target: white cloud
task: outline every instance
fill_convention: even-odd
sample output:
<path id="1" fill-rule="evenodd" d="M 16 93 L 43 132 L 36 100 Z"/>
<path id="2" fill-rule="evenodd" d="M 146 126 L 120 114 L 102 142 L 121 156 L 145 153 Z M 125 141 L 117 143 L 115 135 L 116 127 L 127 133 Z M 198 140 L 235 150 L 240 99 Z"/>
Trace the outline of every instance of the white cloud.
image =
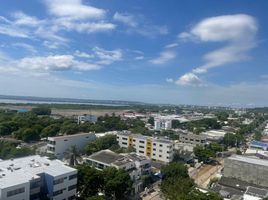
<path id="1" fill-rule="evenodd" d="M 166 78 L 166 82 L 171 83 L 173 83 L 175 81 L 171 78 Z"/>
<path id="2" fill-rule="evenodd" d="M 37 50 L 31 45 L 24 43 L 15 43 L 11 45 L 15 47 L 23 48 L 32 53 L 37 53 Z"/>
<path id="3" fill-rule="evenodd" d="M 187 73 L 185 74 L 178 79 L 175 83 L 179 85 L 188 86 L 204 86 L 203 81 L 196 75 L 192 73 Z"/>
<path id="4" fill-rule="evenodd" d="M 122 13 L 116 12 L 113 17 L 114 20 L 123 24 L 127 26 L 126 33 L 133 34 L 138 34 L 147 37 L 153 38 L 160 35 L 164 35 L 168 34 L 168 28 L 165 26 L 154 25 L 154 24 L 149 21 L 142 15 L 135 15 L 127 13 Z"/>
<path id="5" fill-rule="evenodd" d="M 227 44 L 223 47 L 215 50 L 204 55 L 203 58 L 205 62 L 203 65 L 199 66 L 188 73 L 180 77 L 177 83 L 183 85 L 188 85 L 184 83 L 193 82 L 195 83 L 192 85 L 199 85 L 201 80 L 199 78 L 196 74 L 207 73 L 209 69 L 225 65 L 236 62 L 244 61 L 250 59 L 248 53 L 252 48 L 256 47 L 256 34 L 258 30 L 258 26 L 256 20 L 252 16 L 243 14 L 239 14 L 235 15 L 227 15 L 215 17 L 207 18 L 203 20 L 196 25 L 188 32 L 184 32 L 179 35 L 179 38 L 185 41 L 190 40 L 201 42 L 226 42 Z"/>
<path id="6" fill-rule="evenodd" d="M 83 52 L 82 52 L 78 50 L 76 50 L 74 54 L 75 56 L 83 58 L 93 58 L 96 57 L 92 54 L 90 54 Z"/>
<path id="7" fill-rule="evenodd" d="M 69 20 L 93 19 L 97 19 L 102 18 L 105 16 L 105 10 L 101 9 L 91 6 L 83 4 L 82 0 L 45 0 L 45 3 L 47 7 L 50 14 L 58 17 L 65 18 Z"/>
<path id="8" fill-rule="evenodd" d="M 227 42 L 226 46 L 208 53 L 204 56 L 205 64 L 202 65 L 193 70 L 193 72 L 198 73 L 205 73 L 208 69 L 216 67 L 235 62 L 243 61 L 249 58 L 247 54 L 248 51 L 256 46 L 256 35 L 258 28 L 256 20 L 251 16 L 243 14 L 239 14 L 235 15 L 227 15 L 215 17 L 208 18 L 203 20 L 196 25 L 188 32 L 184 32 L 179 35 L 180 38 L 185 39 L 198 41 L 205 42 Z"/>
<path id="9" fill-rule="evenodd" d="M 27 57 L 20 60 L 17 63 L 18 68 L 23 69 L 40 72 L 53 71 L 61 71 L 74 69 L 81 70 L 95 70 L 100 68 L 101 67 L 95 64 L 89 63 L 88 63 L 77 60 L 71 55 L 51 55 L 53 56 L 39 57 Z"/>
<path id="10" fill-rule="evenodd" d="M 139 56 L 135 57 L 135 60 L 143 60 L 144 58 L 144 56 Z"/>
<path id="11" fill-rule="evenodd" d="M 40 20 L 35 17 L 24 14 L 26 13 L 20 12 L 16 12 L 12 14 L 15 19 L 14 23 L 17 25 L 28 26 L 33 27 L 38 26 L 44 22 L 45 21 Z"/>
<path id="12" fill-rule="evenodd" d="M 166 45 L 165 48 L 173 48 L 178 46 L 178 43 L 173 43 Z"/>
<path id="13" fill-rule="evenodd" d="M 164 51 L 160 53 L 159 57 L 155 58 L 150 60 L 151 63 L 154 64 L 159 65 L 164 64 L 168 62 L 176 57 L 176 54 L 172 51 Z"/>
<path id="14" fill-rule="evenodd" d="M 116 12 L 113 17 L 114 20 L 125 24 L 132 27 L 136 27 L 138 26 L 138 22 L 136 20 L 134 16 L 126 13 L 120 13 Z"/>
<path id="15" fill-rule="evenodd" d="M 121 49 L 110 50 L 106 50 L 98 47 L 93 48 L 93 50 L 96 57 L 98 57 L 100 59 L 97 63 L 101 64 L 102 65 L 108 65 L 113 63 L 113 62 L 122 60 L 123 54 Z"/>

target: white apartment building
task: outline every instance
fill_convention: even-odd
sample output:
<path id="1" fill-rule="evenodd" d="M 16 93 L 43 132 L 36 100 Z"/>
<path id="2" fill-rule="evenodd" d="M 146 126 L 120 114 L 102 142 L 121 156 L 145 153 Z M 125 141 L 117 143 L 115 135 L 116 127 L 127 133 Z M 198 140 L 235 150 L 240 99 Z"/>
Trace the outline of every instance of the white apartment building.
<path id="1" fill-rule="evenodd" d="M 38 155 L 14 159 L 0 161 L 0 200 L 39 200 L 43 199 L 64 200 L 71 200 L 75 199 L 76 195 L 77 177 L 77 170 L 67 166 L 62 162 L 58 160 L 50 160 L 46 157 L 41 157 Z"/>
<path id="2" fill-rule="evenodd" d="M 108 150 L 102 150 L 84 158 L 85 162 L 91 166 L 101 170 L 107 167 L 116 167 L 114 168 L 126 170 L 129 174 L 133 182 L 133 187 L 134 191 L 133 191 L 135 194 L 139 192 L 143 189 L 142 186 L 142 181 L 141 177 L 144 175 L 149 175 L 151 172 L 151 161 L 148 157 L 140 155 L 135 153 L 125 154 L 118 154 L 107 149 Z"/>
<path id="3" fill-rule="evenodd" d="M 81 133 L 79 134 L 69 135 L 53 137 L 48 137 L 47 149 L 47 153 L 52 153 L 60 159 L 64 158 L 64 157 L 68 151 L 72 146 L 76 146 L 77 150 L 83 150 L 89 142 L 95 140 L 96 138 L 95 134 L 93 133 Z"/>
<path id="4" fill-rule="evenodd" d="M 156 118 L 154 120 L 154 129 L 157 130 L 167 130 L 172 129 L 172 120 L 168 119 Z"/>
<path id="5" fill-rule="evenodd" d="M 142 155 L 147 156 L 153 160 L 156 160 L 161 161 L 167 163 L 171 162 L 173 160 L 175 144 L 174 141 L 165 139 L 155 138 L 138 134 L 131 134 L 130 132 L 124 131 L 117 134 L 117 140 L 121 148 L 122 147 L 127 148 L 131 146 L 135 148 L 137 153 Z"/>
<path id="6" fill-rule="evenodd" d="M 97 121 L 97 116 L 93 115 L 82 115 L 77 117 L 77 122 L 78 124 L 82 124 L 86 122 L 96 123 Z"/>

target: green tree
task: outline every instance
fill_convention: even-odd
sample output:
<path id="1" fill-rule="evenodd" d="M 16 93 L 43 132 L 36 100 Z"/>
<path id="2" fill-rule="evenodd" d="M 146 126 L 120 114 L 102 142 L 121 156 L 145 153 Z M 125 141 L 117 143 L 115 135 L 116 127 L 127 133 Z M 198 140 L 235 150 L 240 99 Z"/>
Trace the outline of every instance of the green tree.
<path id="1" fill-rule="evenodd" d="M 132 182 L 128 173 L 125 171 L 121 169 L 117 170 L 116 168 L 110 167 L 103 170 L 104 182 L 104 187 L 105 195 L 108 197 L 113 197 L 114 199 L 121 200 L 126 199 L 126 198 L 130 192 L 132 187 Z"/>
<path id="2" fill-rule="evenodd" d="M 80 160 L 82 159 L 80 153 L 76 147 L 77 146 L 71 146 L 70 149 L 69 148 L 65 156 L 67 160 L 68 158 L 69 162 L 69 165 L 72 166 L 77 166 L 79 161 Z"/>
<path id="3" fill-rule="evenodd" d="M 31 112 L 32 110 L 32 114 L 33 113 L 37 115 L 50 115 L 51 113 L 51 109 L 47 107 L 35 107 L 37 108 L 32 108 Z"/>
<path id="4" fill-rule="evenodd" d="M 149 117 L 148 122 L 150 125 L 154 126 L 154 118 L 153 117 Z"/>
<path id="5" fill-rule="evenodd" d="M 115 145 L 119 148 L 117 140 L 115 135 L 106 135 L 106 136 L 98 138 L 96 140 L 89 142 L 89 143 L 86 148 L 86 153 L 89 155 L 93 153 L 101 150 L 108 149 L 114 146 Z"/>

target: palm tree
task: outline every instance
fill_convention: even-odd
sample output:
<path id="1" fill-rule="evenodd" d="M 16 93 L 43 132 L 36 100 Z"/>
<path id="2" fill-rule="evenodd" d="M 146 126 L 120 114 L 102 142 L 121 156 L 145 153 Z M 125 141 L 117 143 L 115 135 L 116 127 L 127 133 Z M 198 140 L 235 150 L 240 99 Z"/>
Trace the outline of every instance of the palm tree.
<path id="1" fill-rule="evenodd" d="M 77 166 L 80 160 L 81 161 L 82 159 L 80 153 L 76 147 L 75 145 L 73 146 L 71 146 L 70 149 L 69 148 L 66 154 L 66 160 L 69 160 L 69 165 L 72 166 Z"/>

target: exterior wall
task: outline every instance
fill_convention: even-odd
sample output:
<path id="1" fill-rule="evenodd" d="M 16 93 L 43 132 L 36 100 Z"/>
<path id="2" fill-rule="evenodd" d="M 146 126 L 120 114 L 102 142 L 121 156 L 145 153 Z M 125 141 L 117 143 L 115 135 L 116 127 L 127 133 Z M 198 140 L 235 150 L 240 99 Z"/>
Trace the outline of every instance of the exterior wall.
<path id="1" fill-rule="evenodd" d="M 172 128 L 172 121 L 167 119 L 158 119 L 156 118 L 154 122 L 154 128 L 155 130 L 159 130 L 163 129 L 164 130 L 168 130 Z"/>
<path id="2" fill-rule="evenodd" d="M 65 155 L 65 154 L 71 146 L 77 146 L 75 147 L 79 150 L 82 150 L 88 143 L 88 142 L 96 139 L 96 138 L 95 134 L 91 133 L 87 133 L 89 134 L 85 134 L 81 135 L 81 134 L 67 136 L 51 137 L 48 138 L 47 151 L 48 153 L 52 153 L 59 158 L 63 158 Z"/>
<path id="3" fill-rule="evenodd" d="M 96 123 L 97 121 L 97 116 L 93 115 L 81 115 L 83 116 L 78 116 L 77 121 L 78 119 L 78 124 L 84 123 L 87 122 Z"/>
<path id="4" fill-rule="evenodd" d="M 185 143 L 193 144 L 198 145 L 204 145 L 206 142 L 206 138 L 204 136 L 193 134 L 180 134 L 180 142 Z"/>
<path id="5" fill-rule="evenodd" d="M 260 165 L 233 160 L 226 158 L 224 162 L 224 175 L 225 177 L 236 178 L 241 180 L 244 181 L 258 185 L 266 187 L 268 187 L 268 167 Z"/>
<path id="6" fill-rule="evenodd" d="M 28 181 L 27 183 L 21 184 L 15 186 L 2 189 L 0 193 L 1 194 L 0 197 L 1 200 L 17 200 L 22 199 L 26 200 L 30 199 L 30 186 Z M 22 193 L 7 197 L 7 192 L 15 190 L 20 188 L 24 188 L 24 192 Z"/>
<path id="7" fill-rule="evenodd" d="M 120 146 L 121 147 L 128 148 L 126 147 L 132 146 L 136 149 L 136 153 L 140 154 L 141 155 L 147 156 L 152 159 L 161 161 L 166 162 L 170 162 L 173 160 L 174 150 L 175 147 L 173 142 L 172 141 L 168 142 L 160 142 L 162 141 L 154 138 L 144 136 L 138 137 L 140 136 L 122 134 L 118 134 L 117 136 L 117 140 Z"/>

